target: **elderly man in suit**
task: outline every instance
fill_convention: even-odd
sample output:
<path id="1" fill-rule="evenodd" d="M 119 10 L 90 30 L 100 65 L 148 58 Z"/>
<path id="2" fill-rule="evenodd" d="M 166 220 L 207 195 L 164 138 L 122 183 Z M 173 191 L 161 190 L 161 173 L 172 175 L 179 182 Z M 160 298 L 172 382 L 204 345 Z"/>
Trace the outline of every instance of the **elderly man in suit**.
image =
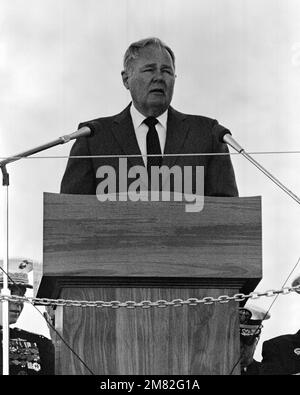
<path id="1" fill-rule="evenodd" d="M 96 119 L 87 123 L 81 123 L 80 127 L 88 124 L 93 130 L 93 136 L 79 138 L 73 146 L 70 155 L 74 157 L 79 156 L 91 156 L 91 158 L 70 158 L 61 185 L 61 193 L 80 194 L 95 194 L 100 183 L 104 181 L 107 176 L 101 169 L 114 168 L 116 175 L 115 192 L 126 192 L 128 185 L 120 177 L 125 174 L 123 167 L 120 163 L 119 157 L 124 156 L 128 158 L 128 167 L 139 166 L 147 170 L 149 176 L 153 167 L 160 168 L 164 167 L 171 168 L 175 166 L 182 170 L 188 166 L 193 168 L 200 167 L 204 168 L 203 182 L 204 186 L 204 196 L 237 196 L 238 192 L 233 169 L 226 145 L 220 142 L 213 131 L 218 124 L 216 120 L 201 116 L 183 114 L 170 107 L 175 81 L 175 57 L 173 51 L 158 38 L 149 38 L 131 44 L 124 55 L 124 69 L 121 74 L 125 88 L 129 90 L 133 101 L 119 114 L 112 116 Z M 196 182 L 197 172 L 193 172 L 192 193 L 197 193 Z M 226 155 L 193 155 L 201 153 L 217 153 Z M 169 185 L 171 190 L 175 191 L 174 182 Z M 92 156 L 101 156 L 96 159 Z M 150 182 L 147 186 L 150 191 Z M 158 189 L 162 190 L 161 183 Z"/>

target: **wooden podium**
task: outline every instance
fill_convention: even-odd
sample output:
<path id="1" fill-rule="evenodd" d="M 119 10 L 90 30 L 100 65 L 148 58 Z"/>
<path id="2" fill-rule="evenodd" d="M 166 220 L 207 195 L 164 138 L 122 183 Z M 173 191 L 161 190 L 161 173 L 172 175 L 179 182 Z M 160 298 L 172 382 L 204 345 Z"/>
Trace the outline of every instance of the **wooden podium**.
<path id="1" fill-rule="evenodd" d="M 155 202 L 109 201 L 100 203 L 95 196 L 49 194 L 44 194 L 44 242 L 43 275 L 37 296 L 42 297 L 78 300 L 124 301 L 163 300 L 214 297 L 252 291 L 262 277 L 261 197 L 237 198 L 222 198 L 206 197 L 203 211 L 196 213 L 186 213 L 185 202 Z M 55 315 L 56 328 L 70 346 L 82 359 L 94 374 L 105 375 L 139 374 L 150 375 L 175 375 L 229 374 L 239 358 L 239 341 L 238 302 L 232 301 L 228 303 L 192 306 L 136 308 L 86 307 L 57 307 Z M 55 340 L 56 358 L 56 374 L 91 374 L 57 336 Z M 238 365 L 233 374 L 240 374 Z"/>

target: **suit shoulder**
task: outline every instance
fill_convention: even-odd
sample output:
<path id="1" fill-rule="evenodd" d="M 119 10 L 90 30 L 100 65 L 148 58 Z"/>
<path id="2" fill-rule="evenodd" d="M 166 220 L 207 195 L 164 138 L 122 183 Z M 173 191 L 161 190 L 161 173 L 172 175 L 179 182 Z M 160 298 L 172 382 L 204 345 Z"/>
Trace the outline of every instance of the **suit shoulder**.
<path id="1" fill-rule="evenodd" d="M 203 115 L 197 114 L 189 114 L 178 111 L 173 108 L 170 108 L 171 112 L 176 116 L 182 118 L 188 118 L 189 120 L 193 120 L 202 122 L 211 123 L 218 122 L 213 118 L 211 118 Z"/>
<path id="2" fill-rule="evenodd" d="M 87 121 L 81 122 L 79 125 L 79 127 L 81 127 L 90 122 L 91 122 L 104 125 L 110 125 L 116 120 L 123 117 L 128 113 L 129 113 L 129 106 L 126 107 L 126 108 L 119 113 L 114 115 L 102 117 L 95 118 Z"/>
<path id="3" fill-rule="evenodd" d="M 295 339 L 296 335 L 294 334 L 284 334 L 286 335 L 282 335 L 266 340 L 264 343 L 264 344 L 269 345 L 285 343 L 287 342 L 287 343 Z"/>
<path id="4" fill-rule="evenodd" d="M 186 114 L 187 118 L 190 120 L 194 120 L 196 122 L 200 122 L 205 123 L 210 125 L 211 124 L 215 124 L 217 122 L 216 119 L 211 118 L 206 116 L 194 114 Z"/>
<path id="5" fill-rule="evenodd" d="M 84 126 L 89 123 L 93 123 L 102 124 L 104 125 L 111 124 L 115 119 L 118 115 L 117 113 L 117 115 L 102 117 L 93 119 L 86 121 L 80 122 L 78 128 L 80 128 Z"/>
<path id="6" fill-rule="evenodd" d="M 205 127 L 211 129 L 218 123 L 216 119 L 213 119 L 205 116 L 199 115 L 192 115 L 188 114 L 187 117 L 188 120 L 193 124 L 200 125 L 198 126 Z"/>
<path id="7" fill-rule="evenodd" d="M 205 124 L 209 126 L 211 126 L 218 122 L 217 121 L 217 120 L 206 116 L 195 114 L 189 114 L 180 112 L 172 108 L 172 112 L 178 117 L 183 118 L 185 118 L 192 122 L 200 123 Z"/>

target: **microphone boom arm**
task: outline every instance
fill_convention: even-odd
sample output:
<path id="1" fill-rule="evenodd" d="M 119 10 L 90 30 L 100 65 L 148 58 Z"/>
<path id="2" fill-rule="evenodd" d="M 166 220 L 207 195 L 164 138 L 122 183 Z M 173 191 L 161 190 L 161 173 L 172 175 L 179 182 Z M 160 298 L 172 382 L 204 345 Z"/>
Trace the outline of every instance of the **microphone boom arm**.
<path id="1" fill-rule="evenodd" d="M 284 185 L 274 176 L 246 152 L 232 137 L 229 131 L 228 133 L 224 134 L 223 139 L 223 141 L 229 145 L 239 153 L 242 155 L 255 166 L 261 171 L 271 180 L 299 204 L 300 204 L 300 198 L 291 191 Z"/>
<path id="2" fill-rule="evenodd" d="M 39 146 L 20 153 L 20 154 L 15 155 L 7 158 L 1 161 L 0 162 L 0 169 L 4 169 L 7 164 L 14 162 L 18 160 L 32 155 L 37 153 L 48 149 L 58 145 L 68 143 L 70 140 L 80 138 L 78 137 L 88 136 L 91 134 L 91 130 L 89 127 L 85 126 L 70 134 L 62 136 L 52 141 Z"/>

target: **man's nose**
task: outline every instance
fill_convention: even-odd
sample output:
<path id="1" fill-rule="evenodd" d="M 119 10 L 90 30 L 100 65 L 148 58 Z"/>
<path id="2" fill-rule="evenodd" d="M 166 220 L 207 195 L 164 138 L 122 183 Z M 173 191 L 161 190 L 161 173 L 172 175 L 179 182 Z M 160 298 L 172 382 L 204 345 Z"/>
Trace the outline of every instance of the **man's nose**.
<path id="1" fill-rule="evenodd" d="M 162 71 L 158 70 L 156 70 L 153 75 L 153 79 L 156 81 L 164 81 L 164 73 Z"/>

